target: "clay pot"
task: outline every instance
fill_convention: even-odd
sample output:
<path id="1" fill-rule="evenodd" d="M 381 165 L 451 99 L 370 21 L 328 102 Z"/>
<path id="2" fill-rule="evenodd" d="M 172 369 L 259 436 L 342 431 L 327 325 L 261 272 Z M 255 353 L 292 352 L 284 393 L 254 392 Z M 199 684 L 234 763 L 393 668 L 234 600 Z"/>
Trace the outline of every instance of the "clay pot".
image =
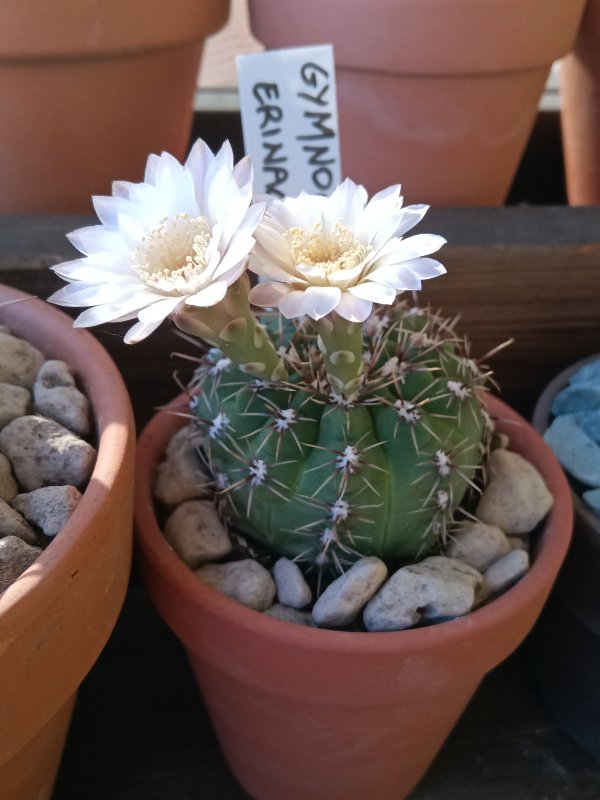
<path id="1" fill-rule="evenodd" d="M 556 501 L 538 542 L 532 569 L 524 579 L 499 599 L 463 618 L 428 627 L 392 633 L 365 633 L 322 630 L 285 623 L 257 613 L 221 595 L 203 583 L 176 556 L 158 529 L 151 492 L 156 466 L 182 419 L 164 412 L 153 418 L 138 442 L 135 525 L 140 562 L 151 597 L 163 617 L 183 643 L 228 762 L 244 788 L 257 800 L 365 800 L 400 800 L 418 783 L 487 671 L 508 656 L 527 634 L 543 605 L 566 552 L 572 527 L 572 508 L 565 476 L 543 441 L 524 420 L 497 399 L 489 399 L 489 412 L 507 421 L 514 449 L 526 455 L 544 475 Z"/>
<path id="2" fill-rule="evenodd" d="M 335 54 L 343 173 L 366 186 L 371 194 L 393 182 L 402 182 L 408 202 L 429 202 L 437 206 L 500 205 L 505 199 L 535 121 L 537 106 L 552 61 L 570 50 L 586 0 L 449 0 L 303 0 L 248 0 L 253 34 L 269 48 L 333 42 Z"/>
<path id="3" fill-rule="evenodd" d="M 192 122 L 192 105 L 204 38 L 222 26 L 227 18 L 230 0 L 122 0 L 102 3 L 95 0 L 11 0 L 0 12 L 0 185 L 11 188 L 0 194 L 0 214 L 41 213 L 90 213 L 90 195 L 110 193 L 112 179 L 142 180 L 147 154 L 166 150 L 181 159 L 186 153 Z"/>
<path id="4" fill-rule="evenodd" d="M 568 200 L 574 206 L 600 204 L 600 0 L 588 0 L 583 19 L 572 54 L 563 60 L 560 69 L 560 79 L 562 102 L 561 119 Z"/>
<path id="5" fill-rule="evenodd" d="M 90 402 L 97 425 L 97 461 L 89 484 L 69 521 L 34 564 L 0 596 L 0 793 L 3 800 L 48 800 L 51 794 L 78 687 L 106 643 L 123 602 L 130 571 L 135 430 L 128 395 L 115 365 L 93 336 L 82 330 L 73 330 L 71 319 L 51 306 L 18 291 L 0 286 L 0 321 L 43 351 L 47 357 L 65 360 L 74 369 Z M 24 300 L 10 305 L 1 304 L 13 300 Z"/>
<path id="6" fill-rule="evenodd" d="M 575 524 L 572 544 L 552 594 L 552 601 L 546 609 L 529 643 L 528 654 L 534 670 L 534 685 L 552 716 L 581 747 L 600 761 L 600 586 L 598 580 L 600 573 L 600 520 L 574 490 L 572 496 L 575 513 Z M 555 397 L 568 383 L 571 377 L 585 364 L 600 359 L 599 354 L 578 362 L 559 374 L 542 392 L 534 410 L 533 424 L 541 434 L 550 425 L 552 403 Z"/>

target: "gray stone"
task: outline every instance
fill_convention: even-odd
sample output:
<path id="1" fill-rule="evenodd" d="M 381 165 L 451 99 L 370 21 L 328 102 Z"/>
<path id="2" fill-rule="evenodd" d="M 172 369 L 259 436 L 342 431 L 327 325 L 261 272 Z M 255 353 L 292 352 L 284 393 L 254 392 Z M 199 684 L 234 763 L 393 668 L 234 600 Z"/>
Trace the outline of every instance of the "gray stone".
<path id="1" fill-rule="evenodd" d="M 187 500 L 209 498 L 212 494 L 210 477 L 204 470 L 198 451 L 198 445 L 203 439 L 188 427 L 183 429 L 188 435 L 180 431 L 174 436 L 167 448 L 166 459 L 158 465 L 154 493 L 158 500 L 168 506 L 175 506 Z"/>
<path id="2" fill-rule="evenodd" d="M 57 360 L 49 360 L 42 365 L 33 387 L 34 406 L 36 411 L 42 415 L 53 419 L 79 435 L 84 435 L 88 433 L 90 428 L 90 416 L 89 403 L 85 395 L 76 388 L 74 378 L 69 368 L 64 362 Z"/>
<path id="3" fill-rule="evenodd" d="M 529 571 L 529 555 L 527 551 L 522 549 L 515 549 L 494 564 L 484 573 L 482 585 L 480 589 L 480 600 L 494 594 L 498 594 L 505 591 L 513 585 Z"/>
<path id="4" fill-rule="evenodd" d="M 2 334 L 6 334 L 10 335 L 12 333 L 11 332 L 8 326 L 3 324 L 0 324 L 0 333 Z"/>
<path id="5" fill-rule="evenodd" d="M 4 454 L 0 453 L 0 499 L 4 500 L 6 503 L 10 503 L 17 494 L 18 490 L 17 484 L 12 474 L 10 462 Z"/>
<path id="6" fill-rule="evenodd" d="M 95 463 L 96 452 L 93 447 L 56 422 L 39 416 L 25 416 L 13 421 L 0 432 L 0 450 L 9 458 L 18 481 L 27 492 L 48 485 L 69 485 L 81 487 L 89 480 Z"/>
<path id="7" fill-rule="evenodd" d="M 205 438 L 204 433 L 198 424 L 190 423 L 177 431 L 167 445 L 165 452 L 165 457 L 168 458 L 174 455 L 181 449 L 189 448 L 195 451 L 203 444 Z"/>
<path id="8" fill-rule="evenodd" d="M 561 415 L 597 408 L 600 406 L 600 386 L 591 386 L 584 384 L 579 385 L 570 385 L 557 394 L 553 401 L 551 408 L 553 415 L 557 417 Z"/>
<path id="9" fill-rule="evenodd" d="M 462 616 L 471 610 L 475 601 L 475 592 L 482 580 L 481 574 L 473 568 L 457 560 L 441 556 L 432 556 L 417 564 L 406 566 L 394 573 L 367 605 L 363 614 L 364 626 L 370 631 L 382 631 L 399 630 L 411 627 L 422 621 L 432 621 Z"/>
<path id="10" fill-rule="evenodd" d="M 38 541 L 34 531 L 21 514 L 9 506 L 4 500 L 0 500 L 0 539 L 9 536 L 15 536 L 32 545 L 37 545 Z"/>
<path id="11" fill-rule="evenodd" d="M 276 586 L 269 572 L 256 561 L 249 559 L 221 564 L 208 564 L 197 569 L 195 573 L 203 582 L 209 585 L 217 591 L 257 611 L 263 611 L 272 606 L 276 593 Z"/>
<path id="12" fill-rule="evenodd" d="M 0 428 L 4 427 L 13 420 L 27 413 L 31 397 L 30 392 L 23 387 L 6 383 L 0 383 Z"/>
<path id="13" fill-rule="evenodd" d="M 307 626 L 312 626 L 313 622 L 310 612 L 300 610 L 277 603 L 272 606 L 262 613 L 267 616 L 289 623 Z"/>
<path id="14" fill-rule="evenodd" d="M 366 557 L 355 562 L 350 569 L 331 583 L 317 600 L 312 610 L 312 615 L 316 624 L 321 627 L 343 627 L 351 624 L 366 604 L 379 588 L 387 576 L 387 568 L 383 561 L 376 557 Z"/>
<path id="15" fill-rule="evenodd" d="M 563 467 L 574 477 L 589 486 L 600 486 L 600 446 L 593 441 L 579 426 L 574 415 L 563 415 L 555 419 L 544 434 L 544 439 L 551 448 Z"/>
<path id="16" fill-rule="evenodd" d="M 39 547 L 34 547 L 29 545 L 18 537 L 12 536 L 8 536 L 0 540 L 0 594 L 4 591 L 27 569 L 33 564 L 42 551 Z"/>
<path id="17" fill-rule="evenodd" d="M 21 386 L 28 389 L 32 387 L 38 372 L 44 360 L 43 354 L 35 347 L 22 339 L 0 332 L 0 382 Z"/>
<path id="18" fill-rule="evenodd" d="M 472 566 L 480 572 L 484 571 L 493 563 L 511 551 L 511 546 L 507 537 L 501 529 L 494 525 L 489 525 L 481 522 L 463 521 L 453 533 L 449 542 L 445 549 L 445 553 L 448 557 L 458 559 Z"/>
<path id="19" fill-rule="evenodd" d="M 16 496 L 12 503 L 13 508 L 30 522 L 40 528 L 46 536 L 55 536 L 64 526 L 75 509 L 82 495 L 74 486 L 67 485 L 41 487 L 28 493 L 23 493 Z"/>
<path id="20" fill-rule="evenodd" d="M 195 569 L 208 562 L 217 560 L 226 556 L 232 551 L 232 543 L 227 531 L 211 501 L 190 500 L 184 502 L 175 508 L 168 518 L 165 525 L 165 537 L 178 555 L 190 568 Z"/>
<path id="21" fill-rule="evenodd" d="M 476 517 L 487 524 L 496 525 L 507 534 L 519 534 L 528 533 L 546 516 L 553 504 L 553 498 L 536 468 L 518 454 L 507 450 L 496 450 L 491 453 L 489 464 L 489 481 L 475 511 Z"/>
<path id="22" fill-rule="evenodd" d="M 286 558 L 281 558 L 274 564 L 273 573 L 277 588 L 277 596 L 280 603 L 284 605 L 297 609 L 303 608 L 311 603 L 312 599 L 312 593 L 298 565 L 292 561 Z"/>

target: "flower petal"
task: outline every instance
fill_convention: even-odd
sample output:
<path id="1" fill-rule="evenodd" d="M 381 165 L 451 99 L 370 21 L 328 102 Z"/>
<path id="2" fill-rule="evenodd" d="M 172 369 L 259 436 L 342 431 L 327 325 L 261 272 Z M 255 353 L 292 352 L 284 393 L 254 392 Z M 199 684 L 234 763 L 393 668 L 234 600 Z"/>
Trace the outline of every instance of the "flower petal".
<path id="1" fill-rule="evenodd" d="M 127 344 L 136 344 L 144 339 L 158 328 L 162 321 L 162 319 L 151 323 L 146 323 L 138 322 L 127 331 L 124 337 L 124 342 Z"/>
<path id="2" fill-rule="evenodd" d="M 206 307 L 214 305 L 222 300 L 226 295 L 228 287 L 228 282 L 224 280 L 213 283 L 195 294 L 186 298 L 185 302 L 189 305 L 201 307 Z"/>
<path id="3" fill-rule="evenodd" d="M 256 285 L 250 290 L 249 297 L 250 303 L 263 307 L 278 307 L 280 299 L 292 291 L 293 291 L 288 284 L 267 281 Z"/>
<path id="4" fill-rule="evenodd" d="M 341 297 L 341 292 L 339 288 L 335 287 L 317 287 L 311 286 L 304 291 L 304 301 L 303 299 L 304 313 L 316 321 L 325 316 L 335 309 Z"/>
<path id="5" fill-rule="evenodd" d="M 370 282 L 364 282 L 355 286 L 349 287 L 348 292 L 354 296 L 371 302 L 385 304 L 389 305 L 393 303 L 396 297 L 396 292 L 395 288 L 381 284 Z"/>
<path id="6" fill-rule="evenodd" d="M 372 309 L 372 302 L 354 296 L 348 292 L 343 292 L 340 301 L 335 310 L 338 315 L 352 322 L 363 322 L 370 316 Z"/>

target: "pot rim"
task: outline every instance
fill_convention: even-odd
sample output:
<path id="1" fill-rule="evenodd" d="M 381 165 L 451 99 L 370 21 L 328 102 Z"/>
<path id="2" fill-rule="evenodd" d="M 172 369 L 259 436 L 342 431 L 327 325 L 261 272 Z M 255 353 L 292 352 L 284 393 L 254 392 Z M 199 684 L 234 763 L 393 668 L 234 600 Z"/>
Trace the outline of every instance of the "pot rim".
<path id="1" fill-rule="evenodd" d="M 97 459 L 89 482 L 75 510 L 63 528 L 36 560 L 19 578 L 0 595 L 0 617 L 19 609 L 31 591 L 60 575 L 63 559 L 77 549 L 82 541 L 90 535 L 88 526 L 83 530 L 79 519 L 101 517 L 103 505 L 121 469 L 131 443 L 130 436 L 135 429 L 129 395 L 118 370 L 101 344 L 88 331 L 73 328 L 72 318 L 45 302 L 21 291 L 0 284 L 0 322 L 5 322 L 12 330 L 19 319 L 23 319 L 23 304 L 36 316 L 36 324 L 42 328 L 42 333 L 37 336 L 37 346 L 42 350 L 46 339 L 48 347 L 44 354 L 46 358 L 54 357 L 53 350 L 57 349 L 52 330 L 57 330 L 61 343 L 67 335 L 69 342 L 69 364 L 74 370 L 90 403 L 96 428 Z M 15 334 L 27 338 L 26 332 L 15 330 Z M 105 390 L 110 382 L 110 394 Z"/>
<path id="2" fill-rule="evenodd" d="M 164 580 L 190 599 L 190 606 L 210 608 L 212 614 L 222 619 L 224 624 L 242 629 L 274 644 L 286 643 L 301 649 L 319 650 L 323 652 L 384 654 L 417 652 L 460 643 L 487 629 L 500 626 L 539 597 L 550 576 L 554 580 L 568 549 L 573 523 L 573 510 L 567 480 L 552 451 L 524 418 L 496 397 L 488 396 L 485 401 L 493 418 L 510 426 L 515 438 L 524 441 L 517 450 L 536 448 L 535 464 L 542 473 L 554 496 L 555 503 L 547 518 L 530 571 L 513 587 L 490 603 L 463 617 L 425 627 L 391 632 L 354 632 L 330 630 L 290 624 L 267 616 L 244 606 L 202 583 L 178 557 L 169 545 L 158 527 L 151 490 L 154 466 L 162 458 L 167 441 L 182 421 L 176 422 L 174 416 L 167 433 L 165 426 L 169 408 L 180 405 L 185 395 L 180 395 L 169 406 L 154 417 L 146 427 L 138 440 L 134 510 L 134 527 L 137 544 L 156 567 L 162 570 Z"/>

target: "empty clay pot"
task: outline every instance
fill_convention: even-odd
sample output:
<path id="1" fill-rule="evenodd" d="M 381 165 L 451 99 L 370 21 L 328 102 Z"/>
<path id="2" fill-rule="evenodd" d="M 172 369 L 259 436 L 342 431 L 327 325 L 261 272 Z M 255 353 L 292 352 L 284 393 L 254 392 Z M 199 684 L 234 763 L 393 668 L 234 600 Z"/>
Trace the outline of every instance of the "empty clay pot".
<path id="1" fill-rule="evenodd" d="M 394 182 L 403 184 L 407 202 L 430 202 L 438 206 L 495 205 L 503 204 L 535 121 L 537 107 L 551 63 L 571 48 L 586 0 L 485 0 L 304 0 L 249 0 L 251 24 L 254 35 L 270 49 L 333 42 L 335 55 L 343 174 L 366 186 L 371 194 Z"/>
<path id="2" fill-rule="evenodd" d="M 600 0 L 588 0 L 581 26 L 572 53 L 561 62 L 560 77 L 562 103 L 561 118 L 568 200 L 570 204 L 576 206 L 600 204 Z"/>
<path id="3" fill-rule="evenodd" d="M 89 332 L 73 329 L 71 318 L 43 302 L 8 287 L 0 286 L 0 321 L 43 351 L 47 357 L 65 360 L 72 367 L 91 404 L 97 430 L 97 461 L 89 484 L 68 522 L 38 560 L 0 596 L 0 794 L 3 800 L 49 800 L 56 775 L 78 687 L 96 659 L 109 636 L 123 602 L 130 571 L 135 430 L 129 398 L 119 372 L 104 349 Z"/>
<path id="4" fill-rule="evenodd" d="M 0 10 L 0 183 L 5 189 L 0 196 L 0 214 L 91 212 L 90 195 L 110 193 L 113 179 L 141 181 L 148 153 L 166 150 L 181 159 L 187 148 L 192 122 L 192 106 L 204 38 L 225 24 L 230 0 L 107 0 L 101 3 L 94 0 L 9 0 Z"/>
<path id="5" fill-rule="evenodd" d="M 285 623 L 251 610 L 223 596 L 199 580 L 175 555 L 158 528 L 151 491 L 157 466 L 172 435 L 183 423 L 179 417 L 162 412 L 151 421 L 138 442 L 135 525 L 141 567 L 155 606 L 184 645 L 229 765 L 247 792 L 257 800 L 362 800 L 366 797 L 395 800 L 405 797 L 421 778 L 486 673 L 509 655 L 523 639 L 541 610 L 567 550 L 572 526 L 571 500 L 564 474 L 544 442 L 520 416 L 495 398 L 488 399 L 491 415 L 507 421 L 499 426 L 510 433 L 513 448 L 527 457 L 542 473 L 556 500 L 539 538 L 531 571 L 512 589 L 488 605 L 462 618 L 423 628 L 390 633 L 364 633 L 324 630 Z"/>

